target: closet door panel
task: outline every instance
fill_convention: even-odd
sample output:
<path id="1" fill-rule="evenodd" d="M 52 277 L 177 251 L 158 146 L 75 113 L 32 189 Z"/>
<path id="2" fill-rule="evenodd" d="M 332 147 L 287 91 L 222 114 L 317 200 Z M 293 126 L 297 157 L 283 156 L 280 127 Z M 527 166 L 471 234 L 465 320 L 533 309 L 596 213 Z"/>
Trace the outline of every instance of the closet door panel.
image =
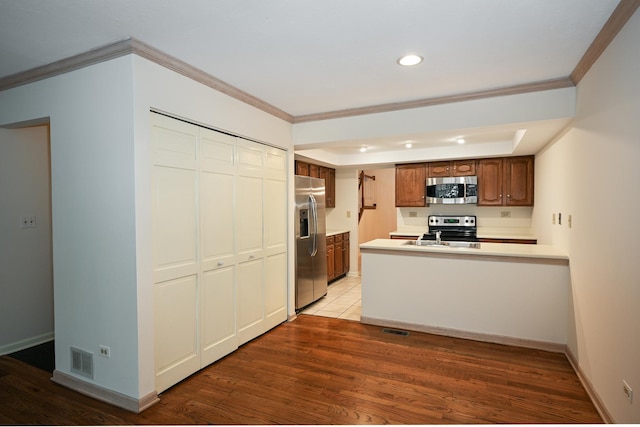
<path id="1" fill-rule="evenodd" d="M 234 203 L 235 179 L 233 175 L 209 172 L 202 172 L 200 180 L 201 243 L 202 263 L 203 270 L 210 270 L 216 268 L 224 268 L 235 263 L 234 231 L 235 215 Z"/>
<path id="2" fill-rule="evenodd" d="M 279 324 L 287 319 L 287 312 L 286 308 L 287 300 L 287 259 L 286 252 L 266 257 L 265 280 L 265 318 L 266 324 L 265 326 L 267 330 Z"/>
<path id="3" fill-rule="evenodd" d="M 262 178 L 243 176 L 238 176 L 236 179 L 237 184 L 236 199 L 236 238 L 238 262 L 258 258 L 263 256 L 263 182 Z"/>
<path id="4" fill-rule="evenodd" d="M 237 292 L 237 314 L 238 344 L 240 345 L 256 337 L 266 331 L 263 324 L 264 314 L 264 290 L 263 286 L 264 264 L 264 259 L 260 258 L 246 262 L 238 263 Z"/>
<path id="5" fill-rule="evenodd" d="M 202 351 L 202 357 L 201 366 L 203 367 L 219 359 L 233 351 L 237 348 L 236 324 L 235 270 L 235 266 L 204 272 L 202 278 L 202 284 L 200 296 L 201 347 Z"/>
<path id="6" fill-rule="evenodd" d="M 154 292 L 155 342 L 156 388 L 159 393 L 201 368 L 198 348 L 197 325 L 197 276 L 193 275 L 156 284 Z"/>
<path id="7" fill-rule="evenodd" d="M 280 253 L 286 251 L 287 225 L 287 204 L 286 181 L 272 180 L 267 179 L 265 181 L 264 196 L 265 194 L 264 230 L 265 248 L 267 256 Z"/>
<path id="8" fill-rule="evenodd" d="M 162 281 L 195 273 L 197 269 L 197 247 L 196 176 L 195 171 L 161 166 L 155 166 L 154 210 L 154 258 L 155 282 Z"/>

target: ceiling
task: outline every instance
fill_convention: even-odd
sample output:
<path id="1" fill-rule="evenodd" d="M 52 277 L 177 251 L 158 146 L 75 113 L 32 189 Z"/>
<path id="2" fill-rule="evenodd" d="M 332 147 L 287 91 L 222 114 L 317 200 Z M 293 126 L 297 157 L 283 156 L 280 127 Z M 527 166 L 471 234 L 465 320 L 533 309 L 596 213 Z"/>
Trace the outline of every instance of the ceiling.
<path id="1" fill-rule="evenodd" d="M 0 78 L 22 72 L 128 38 L 134 38 L 189 64 L 297 118 L 311 117 L 315 114 L 391 104 L 399 104 L 565 78 L 570 75 L 617 6 L 618 0 L 225 0 L 0 0 Z M 326 141 L 325 149 L 338 155 L 359 146 L 377 144 L 380 150 L 397 151 L 402 140 L 388 137 L 361 141 Z M 513 138 L 517 129 L 479 129 L 468 130 L 467 137 L 471 144 L 475 133 L 478 137 L 476 143 Z M 414 135 L 414 146 L 443 144 L 460 133 L 460 128 L 445 133 Z M 395 60 L 409 51 L 425 57 L 423 64 L 408 68 L 400 67 Z M 567 123 L 539 124 L 547 141 Z M 536 151 L 542 143 L 538 141 L 529 151 Z"/>

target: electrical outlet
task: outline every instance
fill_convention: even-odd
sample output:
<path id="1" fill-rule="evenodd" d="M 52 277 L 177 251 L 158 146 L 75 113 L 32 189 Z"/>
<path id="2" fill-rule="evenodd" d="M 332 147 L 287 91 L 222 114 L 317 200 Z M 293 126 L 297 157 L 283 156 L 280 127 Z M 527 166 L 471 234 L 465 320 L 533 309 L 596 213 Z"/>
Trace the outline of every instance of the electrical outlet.
<path id="1" fill-rule="evenodd" d="M 504 218 L 510 218 L 511 216 L 511 211 L 501 211 L 501 217 Z"/>
<path id="2" fill-rule="evenodd" d="M 351 211 L 346 211 L 346 218 L 351 218 Z"/>
<path id="3" fill-rule="evenodd" d="M 633 403 L 633 391 L 629 385 L 627 384 L 625 380 L 623 380 L 623 391 L 627 399 L 630 403 Z"/>
<path id="4" fill-rule="evenodd" d="M 571 228 L 572 228 L 572 215 L 568 215 L 568 227 Z"/>
<path id="5" fill-rule="evenodd" d="M 417 212 L 415 211 L 410 211 L 409 213 L 409 217 L 412 218 L 416 218 L 417 216 Z"/>
<path id="6" fill-rule="evenodd" d="M 556 215 L 554 212 L 552 215 L 552 224 L 555 225 L 556 223 Z"/>
<path id="7" fill-rule="evenodd" d="M 34 215 L 29 215 L 27 216 L 23 216 L 20 218 L 20 222 L 21 228 L 35 228 L 36 226 L 36 216 Z"/>
<path id="8" fill-rule="evenodd" d="M 108 358 L 112 357 L 111 356 L 110 347 L 99 345 L 99 355 Z"/>
<path id="9" fill-rule="evenodd" d="M 562 225 L 562 214 L 560 213 L 558 213 L 558 224 L 561 225 Z"/>

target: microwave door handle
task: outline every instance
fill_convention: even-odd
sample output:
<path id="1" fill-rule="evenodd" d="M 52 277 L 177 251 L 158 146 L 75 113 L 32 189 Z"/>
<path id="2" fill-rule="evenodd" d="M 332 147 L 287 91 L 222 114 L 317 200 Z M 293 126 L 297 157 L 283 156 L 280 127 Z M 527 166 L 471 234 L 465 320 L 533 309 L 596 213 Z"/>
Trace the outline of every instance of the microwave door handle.
<path id="1" fill-rule="evenodd" d="M 313 222 L 312 223 L 312 243 L 311 256 L 315 256 L 317 253 L 317 235 L 318 231 L 317 208 L 316 198 L 312 195 L 310 195 L 309 198 Z"/>

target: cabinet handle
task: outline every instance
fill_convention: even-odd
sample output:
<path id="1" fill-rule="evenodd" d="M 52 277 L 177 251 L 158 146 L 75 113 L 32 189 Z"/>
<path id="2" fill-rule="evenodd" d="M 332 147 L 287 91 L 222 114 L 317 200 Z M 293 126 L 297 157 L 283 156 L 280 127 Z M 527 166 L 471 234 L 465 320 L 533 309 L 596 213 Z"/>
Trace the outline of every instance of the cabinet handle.
<path id="1" fill-rule="evenodd" d="M 510 194 L 509 195 L 508 193 L 507 198 L 510 198 Z"/>
<path id="2" fill-rule="evenodd" d="M 224 264 L 224 262 L 220 261 L 217 263 L 217 266 L 223 266 Z"/>

